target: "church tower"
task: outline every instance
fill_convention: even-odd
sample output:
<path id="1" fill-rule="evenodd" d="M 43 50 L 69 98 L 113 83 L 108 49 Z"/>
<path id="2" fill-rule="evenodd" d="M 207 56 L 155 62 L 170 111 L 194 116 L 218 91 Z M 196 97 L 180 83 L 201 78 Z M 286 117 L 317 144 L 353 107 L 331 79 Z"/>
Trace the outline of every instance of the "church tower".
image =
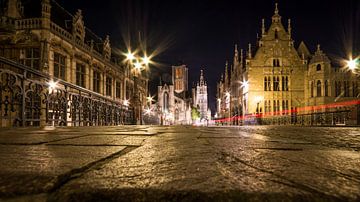
<path id="1" fill-rule="evenodd" d="M 199 108 L 200 116 L 200 120 L 208 120 L 212 117 L 209 117 L 208 112 L 208 102 L 207 85 L 205 79 L 204 81 L 203 70 L 201 70 L 200 73 L 200 80 L 197 84 L 196 89 L 196 99 L 195 106 Z"/>

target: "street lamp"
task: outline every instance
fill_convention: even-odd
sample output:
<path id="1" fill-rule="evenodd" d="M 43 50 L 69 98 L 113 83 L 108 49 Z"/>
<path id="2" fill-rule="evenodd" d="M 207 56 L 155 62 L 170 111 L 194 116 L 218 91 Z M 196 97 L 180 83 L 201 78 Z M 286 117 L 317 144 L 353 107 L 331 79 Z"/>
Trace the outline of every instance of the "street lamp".
<path id="1" fill-rule="evenodd" d="M 150 57 L 144 52 L 142 57 L 137 54 L 130 49 L 129 48 L 128 53 L 125 54 L 126 57 L 124 62 L 130 65 L 133 76 L 134 87 L 133 92 L 133 103 L 135 113 L 135 117 L 136 121 L 140 120 L 140 124 L 142 124 L 142 104 L 140 99 L 141 99 L 138 94 L 138 78 L 142 71 L 146 69 L 152 62 Z"/>

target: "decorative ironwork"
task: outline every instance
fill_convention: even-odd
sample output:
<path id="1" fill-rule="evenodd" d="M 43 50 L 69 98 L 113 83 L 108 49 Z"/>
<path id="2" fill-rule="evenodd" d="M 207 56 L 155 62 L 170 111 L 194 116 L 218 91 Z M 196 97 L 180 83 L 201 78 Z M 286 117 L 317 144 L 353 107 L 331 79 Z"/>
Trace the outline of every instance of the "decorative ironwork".
<path id="1" fill-rule="evenodd" d="M 96 126 L 111 125 L 130 124 L 134 123 L 134 114 L 133 109 L 116 101 L 86 89 L 61 80 L 57 81 L 56 87 L 49 85 L 51 79 L 49 75 L 39 71 L 32 69 L 8 59 L 0 57 L 0 117 L 1 119 L 0 126 L 5 127 L 28 126 L 42 126 L 46 125 L 59 126 Z"/>

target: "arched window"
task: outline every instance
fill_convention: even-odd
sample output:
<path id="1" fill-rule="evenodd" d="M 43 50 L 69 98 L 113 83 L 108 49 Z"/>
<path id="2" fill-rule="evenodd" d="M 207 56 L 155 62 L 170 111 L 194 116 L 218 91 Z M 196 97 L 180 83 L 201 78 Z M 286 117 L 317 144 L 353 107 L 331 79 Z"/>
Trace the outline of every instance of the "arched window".
<path id="1" fill-rule="evenodd" d="M 168 111 L 169 105 L 169 96 L 167 92 L 164 93 L 163 102 L 163 106 L 164 112 Z"/>
<path id="2" fill-rule="evenodd" d="M 321 64 L 317 64 L 316 69 L 316 71 L 321 71 Z"/>
<path id="3" fill-rule="evenodd" d="M 328 96 L 328 80 L 325 80 L 324 89 L 324 93 L 325 95 L 323 96 Z"/>
<path id="4" fill-rule="evenodd" d="M 278 32 L 276 28 L 274 34 L 275 39 L 278 39 Z"/>
<path id="5" fill-rule="evenodd" d="M 311 98 L 312 97 L 314 97 L 314 82 L 312 81 L 310 85 Z"/>
<path id="6" fill-rule="evenodd" d="M 321 97 L 321 82 L 322 81 L 318 80 L 316 85 L 317 87 L 317 97 Z"/>

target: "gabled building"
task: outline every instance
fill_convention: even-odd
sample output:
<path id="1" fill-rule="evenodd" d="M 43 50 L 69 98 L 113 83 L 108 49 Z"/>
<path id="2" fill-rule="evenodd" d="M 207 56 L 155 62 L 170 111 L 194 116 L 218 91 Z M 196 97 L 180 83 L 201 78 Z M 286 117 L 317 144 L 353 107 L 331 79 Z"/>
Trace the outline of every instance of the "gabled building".
<path id="1" fill-rule="evenodd" d="M 359 75 L 346 68 L 337 67 L 326 55 L 318 45 L 315 52 L 311 53 L 303 41 L 295 48 L 292 31 L 291 20 L 287 20 L 287 29 L 283 26 L 277 3 L 274 14 L 271 19 L 271 25 L 267 28 L 263 18 L 261 29 L 261 36 L 257 39 L 255 47 L 249 44 L 245 57 L 240 50 L 240 58 L 235 44 L 234 62 L 229 72 L 227 63 L 225 67 L 225 78 L 222 77 L 218 85 L 217 117 L 229 124 L 252 123 L 259 123 L 260 118 L 265 123 L 275 123 L 330 124 L 359 124 Z"/>

